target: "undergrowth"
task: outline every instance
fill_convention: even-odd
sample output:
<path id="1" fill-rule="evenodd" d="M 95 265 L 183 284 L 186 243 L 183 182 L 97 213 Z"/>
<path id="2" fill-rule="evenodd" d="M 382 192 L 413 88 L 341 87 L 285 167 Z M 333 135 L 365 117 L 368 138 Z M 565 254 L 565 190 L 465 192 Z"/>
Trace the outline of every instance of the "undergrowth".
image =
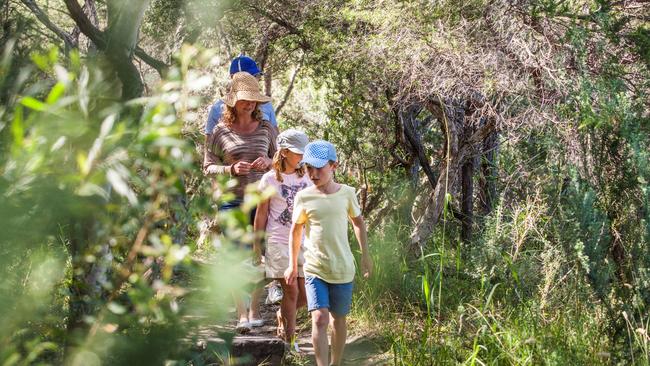
<path id="1" fill-rule="evenodd" d="M 540 233 L 537 226 L 549 219 L 544 217 L 545 207 L 530 202 L 507 209 L 498 208 L 485 221 L 485 228 L 468 244 L 453 242 L 454 235 L 438 232 L 418 258 L 408 258 L 401 254 L 409 243 L 407 228 L 392 223 L 371 235 L 370 242 L 375 268 L 374 276 L 366 281 L 358 275 L 352 317 L 357 331 L 376 335 L 394 365 L 441 365 L 452 364 L 475 365 L 523 365 L 648 364 L 647 315 L 637 314 L 629 319 L 646 319 L 645 323 L 631 320 L 628 327 L 630 354 L 611 347 L 608 336 L 608 319 L 604 308 L 594 295 L 581 269 L 579 256 L 569 256 L 562 250 L 563 245 Z"/>

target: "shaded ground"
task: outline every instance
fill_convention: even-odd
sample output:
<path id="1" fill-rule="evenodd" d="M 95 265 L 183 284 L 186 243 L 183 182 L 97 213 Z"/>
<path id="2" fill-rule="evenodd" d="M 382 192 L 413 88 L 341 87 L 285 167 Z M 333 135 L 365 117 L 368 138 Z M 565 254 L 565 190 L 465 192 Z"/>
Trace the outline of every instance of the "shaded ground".
<path id="1" fill-rule="evenodd" d="M 298 313 L 297 341 L 301 352 L 290 352 L 288 346 L 276 336 L 276 322 L 275 313 L 280 305 L 266 305 L 263 301 L 266 297 L 266 288 L 260 306 L 262 317 L 265 321 L 265 326 L 254 328 L 250 333 L 243 335 L 235 334 L 236 316 L 233 310 L 232 319 L 228 324 L 210 326 L 201 328 L 196 335 L 196 349 L 201 356 L 195 364 L 220 365 L 224 364 L 233 365 L 315 365 L 313 349 L 311 341 L 311 325 L 308 314 L 304 309 Z M 381 365 L 390 364 L 390 359 L 385 351 L 380 347 L 380 343 L 368 336 L 349 336 L 344 355 L 344 365 Z M 229 352 L 231 357 L 225 360 L 218 356 L 214 349 L 226 347 L 228 338 L 234 336 Z"/>

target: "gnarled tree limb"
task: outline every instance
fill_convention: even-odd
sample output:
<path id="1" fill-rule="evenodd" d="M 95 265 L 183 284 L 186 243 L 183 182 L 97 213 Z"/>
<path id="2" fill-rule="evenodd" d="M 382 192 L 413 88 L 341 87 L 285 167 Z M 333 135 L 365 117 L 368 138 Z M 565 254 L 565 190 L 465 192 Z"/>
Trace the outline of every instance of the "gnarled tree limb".
<path id="1" fill-rule="evenodd" d="M 440 164 L 440 173 L 423 215 L 417 219 L 411 237 L 411 245 L 410 252 L 417 253 L 416 249 L 421 248 L 423 244 L 431 235 L 435 227 L 438 223 L 443 212 L 446 193 L 450 191 L 449 187 L 453 187 L 459 174 L 461 164 L 465 152 L 459 148 L 459 131 L 457 124 L 461 124 L 464 119 L 464 108 L 449 102 L 444 102 L 440 99 L 426 103 L 426 108 L 440 121 L 442 130 L 446 137 L 445 155 L 446 159 Z"/>
<path id="2" fill-rule="evenodd" d="M 76 48 L 78 44 L 71 35 L 61 29 L 51 21 L 47 15 L 38 5 L 35 1 L 31 0 L 21 0 L 22 3 L 29 8 L 29 9 L 36 17 L 39 21 L 54 33 L 63 40 L 67 47 L 72 48 Z"/>
<path id="3" fill-rule="evenodd" d="M 94 0 L 85 0 L 83 7 L 84 12 L 89 18 L 92 24 L 96 26 L 98 22 L 97 20 L 97 16 L 95 2 Z M 76 23 L 73 29 L 70 34 L 74 41 L 78 44 L 79 40 L 79 35 L 82 33 Z M 89 51 L 91 50 L 95 51 L 97 48 L 95 44 L 91 41 L 89 45 Z"/>
<path id="4" fill-rule="evenodd" d="M 435 189 L 437 182 L 437 178 L 430 165 L 421 142 L 414 125 L 415 117 L 423 107 L 414 105 L 404 110 L 398 110 L 398 117 L 404 129 L 404 135 L 411 146 L 431 185 Z"/>
<path id="5" fill-rule="evenodd" d="M 302 31 L 297 27 L 285 20 L 278 16 L 273 14 L 266 10 L 252 3 L 247 5 L 257 13 L 277 24 L 285 29 L 291 34 L 295 35 L 299 37 L 299 44 L 303 50 L 307 51 L 313 49 L 310 43 L 305 39 Z"/>
<path id="6" fill-rule="evenodd" d="M 98 48 L 104 50 L 106 47 L 106 43 L 103 32 L 94 26 L 88 17 L 87 17 L 82 8 L 76 0 L 63 0 L 69 12 L 72 19 L 77 25 L 82 33 L 87 36 L 90 40 L 98 46 Z"/>
<path id="7" fill-rule="evenodd" d="M 106 50 L 107 44 L 104 32 L 95 27 L 86 15 L 77 0 L 63 0 L 69 12 L 71 17 L 77 25 L 82 33 L 88 37 L 91 41 L 97 45 L 100 50 Z M 136 56 L 153 68 L 162 76 L 163 72 L 169 65 L 149 55 L 142 49 L 136 46 L 134 52 Z"/>

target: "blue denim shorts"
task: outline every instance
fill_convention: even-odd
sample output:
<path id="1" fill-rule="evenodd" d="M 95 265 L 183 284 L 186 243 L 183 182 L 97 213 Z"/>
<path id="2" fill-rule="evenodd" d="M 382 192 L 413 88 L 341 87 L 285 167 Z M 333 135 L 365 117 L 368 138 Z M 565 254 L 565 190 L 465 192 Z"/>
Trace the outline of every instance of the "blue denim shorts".
<path id="1" fill-rule="evenodd" d="M 308 308 L 309 312 L 322 308 L 328 308 L 331 313 L 342 316 L 347 315 L 350 311 L 352 299 L 353 286 L 353 282 L 338 284 L 331 284 L 317 277 L 307 275 L 305 278 L 305 285 Z"/>

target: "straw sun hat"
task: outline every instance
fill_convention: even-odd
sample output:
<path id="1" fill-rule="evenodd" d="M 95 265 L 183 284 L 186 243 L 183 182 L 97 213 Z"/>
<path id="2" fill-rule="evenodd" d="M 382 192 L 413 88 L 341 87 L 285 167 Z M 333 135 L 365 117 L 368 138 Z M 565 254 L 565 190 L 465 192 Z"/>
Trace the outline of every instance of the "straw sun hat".
<path id="1" fill-rule="evenodd" d="M 267 102 L 272 101 L 270 97 L 264 95 L 260 92 L 258 79 L 246 72 L 238 72 L 232 75 L 232 81 L 230 90 L 223 98 L 224 103 L 230 107 L 234 107 L 236 102 L 240 100 L 243 100 L 259 102 Z"/>

